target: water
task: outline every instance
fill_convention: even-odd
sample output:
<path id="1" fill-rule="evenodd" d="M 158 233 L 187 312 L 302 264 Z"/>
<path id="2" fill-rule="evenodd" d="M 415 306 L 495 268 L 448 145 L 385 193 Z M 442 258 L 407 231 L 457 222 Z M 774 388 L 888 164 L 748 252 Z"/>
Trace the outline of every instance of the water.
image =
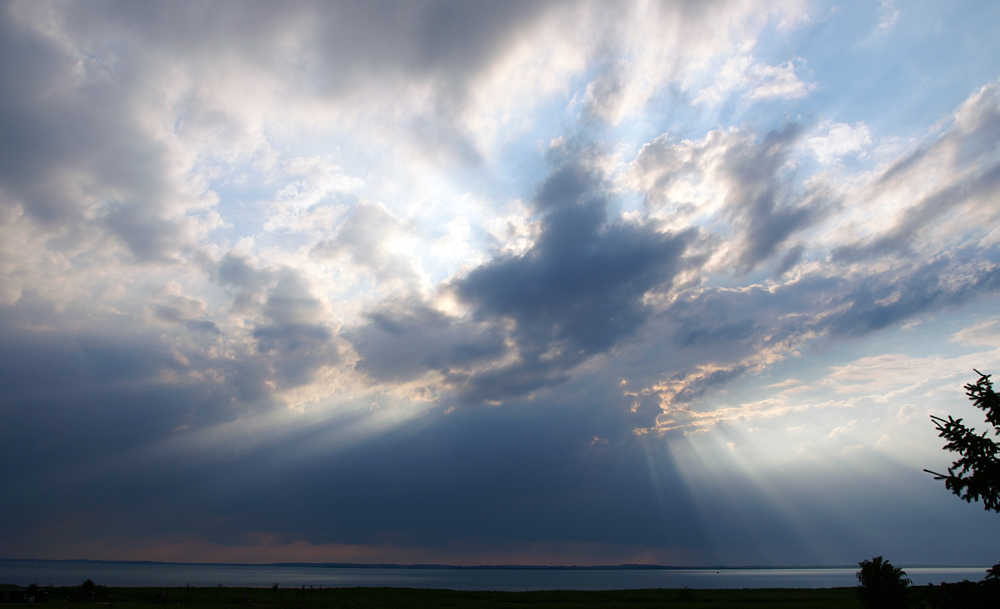
<path id="1" fill-rule="evenodd" d="M 674 570 L 608 569 L 517 569 L 381 568 L 355 568 L 307 566 L 240 565 L 0 560 L 0 583 L 69 586 L 90 579 L 101 585 L 163 587 L 185 586 L 270 587 L 274 582 L 284 587 L 391 587 L 513 591 L 565 589 L 574 590 L 606 590 L 652 588 L 808 588 L 849 587 L 857 585 L 856 568 L 682 569 Z M 916 585 L 967 580 L 980 581 L 985 577 L 986 567 L 903 568 Z"/>

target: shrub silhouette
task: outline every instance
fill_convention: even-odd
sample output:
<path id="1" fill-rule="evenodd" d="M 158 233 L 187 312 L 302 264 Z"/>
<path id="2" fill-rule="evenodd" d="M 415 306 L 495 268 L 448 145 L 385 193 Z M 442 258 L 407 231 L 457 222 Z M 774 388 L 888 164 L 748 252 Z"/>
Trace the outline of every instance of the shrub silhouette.
<path id="1" fill-rule="evenodd" d="M 967 580 L 955 583 L 943 583 L 939 585 L 929 584 L 922 589 L 922 596 L 926 606 L 935 609 L 963 609 L 967 608 L 986 609 L 1000 609 L 1000 563 L 986 570 L 987 574 L 984 580 L 979 582 L 971 582 Z"/>
<path id="2" fill-rule="evenodd" d="M 881 555 L 870 560 L 866 560 L 859 563 L 860 570 L 856 574 L 859 583 L 857 593 L 863 607 L 867 609 L 902 609 L 908 606 L 906 588 L 910 585 L 911 581 L 902 569 L 894 567 L 888 561 L 884 561 Z"/>
<path id="3" fill-rule="evenodd" d="M 1000 584 L 1000 563 L 996 563 L 993 567 L 987 569 L 987 575 L 984 581 L 992 583 Z"/>

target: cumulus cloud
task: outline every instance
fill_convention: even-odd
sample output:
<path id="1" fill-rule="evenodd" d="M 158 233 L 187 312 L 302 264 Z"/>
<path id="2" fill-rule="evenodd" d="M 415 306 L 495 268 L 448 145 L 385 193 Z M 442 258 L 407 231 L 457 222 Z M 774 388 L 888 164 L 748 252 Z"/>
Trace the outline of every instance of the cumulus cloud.
<path id="1" fill-rule="evenodd" d="M 207 314 L 206 304 L 203 300 L 191 298 L 180 293 L 179 286 L 172 284 L 164 287 L 158 295 L 160 302 L 151 308 L 155 318 L 164 322 L 172 324 L 182 323 L 189 329 L 193 331 L 203 331 L 220 335 L 221 331 L 214 321 L 204 318 Z"/>
<path id="2" fill-rule="evenodd" d="M 849 155 L 862 156 L 872 144 L 872 136 L 868 126 L 862 122 L 854 125 L 843 123 L 824 125 L 819 129 L 817 134 L 807 138 L 806 145 L 820 163 L 827 165 L 833 163 L 840 158 Z"/>
<path id="3" fill-rule="evenodd" d="M 309 382 L 319 368 L 335 364 L 339 358 L 336 341 L 334 337 L 336 328 L 331 326 L 325 307 L 311 292 L 306 282 L 296 273 L 289 269 L 283 269 L 277 273 L 276 283 L 267 296 L 262 309 L 264 320 L 253 328 L 252 336 L 256 341 L 257 350 L 272 357 L 271 361 L 279 387 L 292 387 Z"/>
<path id="4" fill-rule="evenodd" d="M 797 269 L 782 280 L 741 287 L 706 286 L 680 294 L 646 331 L 664 337 L 649 346 L 645 358 L 673 363 L 643 370 L 633 378 L 647 378 L 639 395 L 658 395 L 665 411 L 658 424 L 661 430 L 705 424 L 700 418 L 684 413 L 683 405 L 700 401 L 749 373 L 763 370 L 819 338 L 859 337 L 897 327 L 923 315 L 951 310 L 997 293 L 997 257 L 983 227 L 971 218 L 988 216 L 996 210 L 984 202 L 993 190 L 993 144 L 964 141 L 962 123 L 988 125 L 994 103 L 991 85 L 973 94 L 955 113 L 952 125 L 910 154 L 888 164 L 881 177 L 844 189 L 818 178 L 804 188 L 795 186 L 792 155 L 802 147 L 828 159 L 869 145 L 869 129 L 863 125 L 833 125 L 820 129 L 825 135 L 802 139 L 800 127 L 792 125 L 758 139 L 749 134 L 716 132 L 700 141 L 673 141 L 665 135 L 643 146 L 629 170 L 627 181 L 645 196 L 647 208 L 669 222 L 681 217 L 719 235 L 719 241 L 738 253 L 744 271 L 769 258 L 787 237 L 803 230 L 803 241 L 788 249 L 777 276 Z M 896 226 L 871 227 L 882 235 L 855 245 L 837 245 L 838 226 L 872 201 L 896 200 L 914 192 L 928 192 L 927 197 L 900 204 Z M 891 267 L 880 265 L 880 257 L 918 243 L 926 258 L 897 259 Z M 947 221 L 955 228 L 944 237 L 941 224 L 931 221 L 948 210 L 955 215 Z M 962 250 L 945 245 L 962 233 L 974 235 Z M 951 165 L 960 154 L 964 164 Z M 940 179 L 927 183 L 929 173 Z M 915 168 L 925 162 L 923 174 Z M 921 230 L 937 233 L 923 237 Z"/>
<path id="5" fill-rule="evenodd" d="M 98 231 L 124 245 L 134 260 L 141 262 L 176 262 L 184 251 L 192 246 L 197 233 L 213 226 L 217 219 L 207 211 L 216 200 L 194 180 L 186 179 L 159 135 L 148 129 L 137 106 L 140 85 L 123 74 L 127 84 L 120 89 L 106 86 L 99 67 L 82 60 L 83 51 L 73 46 L 57 18 L 48 29 L 46 9 L 13 2 L 4 8 L 4 56 L 19 58 L 12 68 L 0 72 L 6 93 L 0 104 L 9 120 L 4 122 L 3 168 L 0 172 L 4 194 L 0 204 L 22 208 L 27 216 L 63 241 L 77 241 L 81 234 Z"/>
<path id="6" fill-rule="evenodd" d="M 406 239 L 407 233 L 413 229 L 397 218 L 383 205 L 361 202 L 352 207 L 338 228 L 336 237 L 319 242 L 313 249 L 314 255 L 325 257 L 343 256 L 370 273 L 380 282 L 396 282 L 413 283 L 418 277 L 415 267 L 419 262 L 396 247 L 396 243 Z"/>
<path id="7" fill-rule="evenodd" d="M 795 65 L 792 60 L 776 66 L 760 63 L 750 54 L 729 58 L 718 72 L 718 76 L 715 84 L 700 91 L 694 99 L 694 103 L 711 104 L 721 103 L 731 92 L 740 92 L 744 99 L 751 102 L 772 99 L 797 99 L 805 96 L 816 87 L 814 83 L 803 82 L 795 72 Z"/>
<path id="8" fill-rule="evenodd" d="M 802 129 L 795 123 L 757 138 L 753 133 L 737 130 L 711 132 L 703 140 L 674 142 L 668 135 L 660 136 L 642 148 L 631 167 L 631 183 L 643 193 L 653 213 L 664 216 L 667 222 L 685 217 L 688 222 L 725 222 L 728 243 L 722 263 L 747 272 L 773 257 L 793 235 L 822 218 L 836 202 L 818 183 L 805 188 L 795 186 L 793 169 L 788 163 L 791 154 L 801 137 Z"/>

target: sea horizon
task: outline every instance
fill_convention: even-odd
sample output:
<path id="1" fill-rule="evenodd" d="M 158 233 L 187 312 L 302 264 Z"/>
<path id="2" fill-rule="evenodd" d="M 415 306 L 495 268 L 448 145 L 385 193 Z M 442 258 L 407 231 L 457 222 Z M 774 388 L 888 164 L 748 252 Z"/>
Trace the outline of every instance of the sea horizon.
<path id="1" fill-rule="evenodd" d="M 0 582 L 14 585 L 75 586 L 88 579 L 107 587 L 212 587 L 265 588 L 274 586 L 299 588 L 314 587 L 387 587 L 467 590 L 525 591 L 532 590 L 597 590 L 707 588 L 830 588 L 855 586 L 857 566 L 767 567 L 673 567 L 662 565 L 596 565 L 592 566 L 498 565 L 463 566 L 459 565 L 338 563 L 174 563 L 150 561 L 136 561 L 24 559 L 0 559 Z M 984 579 L 986 566 L 926 567 L 903 565 L 915 585 Z"/>
<path id="2" fill-rule="evenodd" d="M 639 563 L 577 565 L 569 564 L 552 565 L 538 564 L 482 564 L 468 565 L 441 563 L 371 563 L 337 562 L 213 562 L 75 558 L 65 559 L 0 557 L 0 562 L 90 563 L 107 564 L 133 564 L 199 566 L 280 567 L 301 567 L 359 569 L 381 568 L 390 569 L 468 569 L 472 570 L 509 569 L 540 570 L 710 570 L 823 569 L 858 569 L 858 564 L 768 565 L 764 564 L 736 565 L 703 565 L 685 566 Z M 901 568 L 958 569 L 988 568 L 993 565 L 963 564 L 901 563 L 896 564 Z"/>

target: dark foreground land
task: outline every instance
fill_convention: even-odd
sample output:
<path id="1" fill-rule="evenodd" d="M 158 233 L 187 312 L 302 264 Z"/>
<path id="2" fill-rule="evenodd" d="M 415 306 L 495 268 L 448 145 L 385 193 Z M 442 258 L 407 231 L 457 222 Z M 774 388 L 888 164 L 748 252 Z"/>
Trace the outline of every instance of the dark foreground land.
<path id="1" fill-rule="evenodd" d="M 79 587 L 49 587 L 46 609 L 124 609 L 143 609 L 156 606 L 201 609 L 237 609 L 243 607 L 258 609 L 364 609 L 389 608 L 556 609 L 582 608 L 593 609 L 660 607 L 677 608 L 730 608 L 749 609 L 805 607 L 823 609 L 860 608 L 854 588 L 709 590 L 669 589 L 605 591 L 556 591 L 504 592 L 393 588 L 326 588 L 320 589 L 280 588 L 276 590 L 268 588 L 117 588 L 100 586 L 93 600 L 79 598 Z"/>

